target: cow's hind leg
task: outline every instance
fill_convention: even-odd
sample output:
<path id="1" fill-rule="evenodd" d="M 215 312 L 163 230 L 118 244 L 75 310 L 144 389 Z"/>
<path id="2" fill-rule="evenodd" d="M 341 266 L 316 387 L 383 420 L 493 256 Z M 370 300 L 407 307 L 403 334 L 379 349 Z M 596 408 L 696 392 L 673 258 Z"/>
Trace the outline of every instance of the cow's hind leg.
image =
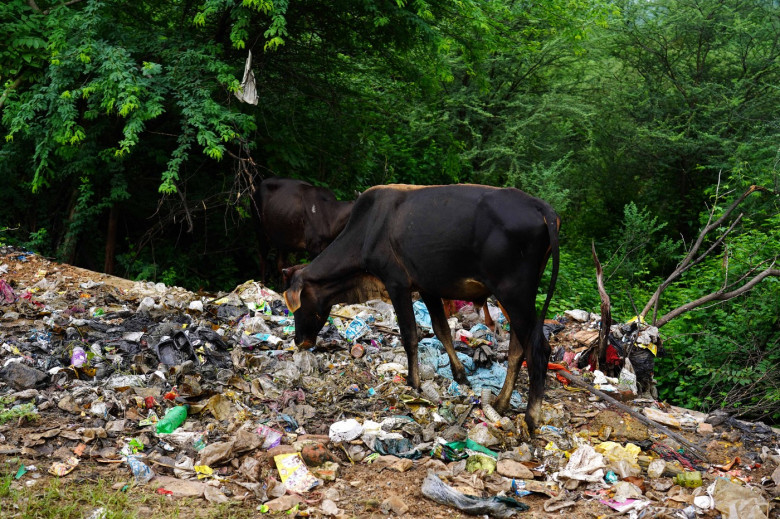
<path id="1" fill-rule="evenodd" d="M 506 381 L 494 405 L 499 412 L 508 408 L 510 399 L 523 358 L 527 361 L 529 380 L 528 403 L 526 413 L 526 421 L 529 431 L 533 432 L 541 417 L 541 408 L 545 385 L 545 380 L 550 351 L 549 345 L 542 335 L 541 322 L 536 319 L 533 305 L 529 304 L 524 311 L 519 311 L 510 306 L 506 307 L 511 322 L 510 331 L 510 347 Z"/>
<path id="2" fill-rule="evenodd" d="M 529 379 L 528 406 L 526 412 L 526 422 L 532 434 L 541 417 L 542 405 L 545 387 L 546 376 L 551 350 L 548 342 L 544 337 L 542 329 L 542 321 L 537 320 L 533 325 L 532 331 L 526 338 L 525 348 Z"/>
<path id="3" fill-rule="evenodd" d="M 430 315 L 434 333 L 444 346 L 450 360 L 451 369 L 455 380 L 461 384 L 468 384 L 464 367 L 459 359 L 455 351 L 452 339 L 452 333 L 447 320 L 441 298 L 421 293 L 421 296 L 427 307 Z"/>
<path id="4" fill-rule="evenodd" d="M 409 385 L 415 389 L 419 389 L 421 385 L 418 364 L 418 339 L 411 296 L 411 292 L 407 289 L 402 287 L 394 287 L 386 285 L 387 290 L 395 310 L 401 336 L 401 340 L 407 356 L 408 364 L 408 372 L 407 381 Z"/>

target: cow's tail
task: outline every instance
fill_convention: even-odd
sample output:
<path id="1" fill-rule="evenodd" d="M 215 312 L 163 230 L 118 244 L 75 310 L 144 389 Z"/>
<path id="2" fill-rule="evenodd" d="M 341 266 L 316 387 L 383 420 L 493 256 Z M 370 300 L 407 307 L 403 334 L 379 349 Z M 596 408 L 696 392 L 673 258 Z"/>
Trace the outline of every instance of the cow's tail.
<path id="1" fill-rule="evenodd" d="M 552 254 L 553 263 L 551 276 L 546 299 L 541 313 L 534 326 L 531 339 L 531 349 L 527 352 L 523 352 L 528 363 L 529 385 L 529 393 L 526 414 L 526 423 L 533 435 L 534 428 L 540 421 L 546 374 L 551 350 L 548 340 L 544 336 L 544 322 L 556 285 L 559 268 L 559 247 L 558 232 L 561 221 L 549 205 L 543 204 L 539 209 L 547 227 L 549 242 L 549 255 L 545 255 L 547 261 Z M 539 275 L 541 277 L 547 264 L 546 260 Z"/>
<path id="2" fill-rule="evenodd" d="M 548 233 L 550 244 L 550 253 L 553 262 L 551 276 L 546 298 L 539 320 L 543 323 L 545 318 L 556 286 L 559 269 L 559 239 L 560 219 L 556 213 L 552 210 L 549 207 L 542 210 L 542 215 L 547 226 Z"/>

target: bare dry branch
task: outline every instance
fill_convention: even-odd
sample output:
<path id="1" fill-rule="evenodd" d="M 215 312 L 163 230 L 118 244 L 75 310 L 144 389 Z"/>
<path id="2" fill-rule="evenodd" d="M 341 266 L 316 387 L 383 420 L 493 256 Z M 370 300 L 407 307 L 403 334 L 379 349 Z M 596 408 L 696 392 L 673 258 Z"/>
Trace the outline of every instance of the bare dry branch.
<path id="1" fill-rule="evenodd" d="M 691 262 L 689 268 L 694 266 L 699 263 L 715 249 L 719 246 L 742 219 L 745 213 L 740 213 L 735 219 L 729 227 L 712 245 L 707 251 L 702 254 L 697 258 Z"/>
<path id="2" fill-rule="evenodd" d="M 50 8 L 45 10 L 41 10 L 40 8 L 34 0 L 28 0 L 28 5 L 36 12 L 41 14 L 46 15 L 50 14 L 53 8 Z M 84 0 L 70 0 L 61 3 L 58 7 L 69 6 L 80 2 Z"/>
<path id="3" fill-rule="evenodd" d="M 603 271 L 595 249 L 595 242 L 592 241 L 592 255 L 596 269 L 596 275 L 598 291 L 600 296 L 601 304 L 601 325 L 599 331 L 597 363 L 596 369 L 598 369 L 598 364 L 606 360 L 606 352 L 609 332 L 609 328 L 611 323 L 610 298 L 605 289 L 603 281 Z"/>
<path id="4" fill-rule="evenodd" d="M 684 313 L 712 301 L 724 301 L 732 299 L 751 290 L 764 279 L 770 276 L 780 276 L 780 269 L 776 269 L 770 267 L 761 272 L 739 288 L 729 292 L 725 292 L 721 290 L 711 293 L 691 302 L 685 304 L 667 313 L 655 322 L 655 326 L 659 328 L 666 324 L 671 320 Z"/>
<path id="5" fill-rule="evenodd" d="M 70 0 L 60 4 L 58 7 L 67 6 L 69 6 L 80 2 L 84 0 Z M 52 10 L 53 9 L 48 9 L 44 11 L 43 12 L 44 15 L 48 15 Z M 31 3 L 34 0 L 30 0 Z"/>
<path id="6" fill-rule="evenodd" d="M 186 196 L 177 186 L 176 192 L 178 193 L 182 201 L 182 208 L 184 212 L 185 219 L 188 225 L 187 232 L 190 233 L 193 231 L 194 227 L 192 216 L 189 208 L 187 203 Z"/>
<path id="7" fill-rule="evenodd" d="M 651 308 L 655 308 L 653 314 L 653 324 L 659 326 L 655 321 L 661 294 L 671 283 L 713 251 L 718 244 L 722 242 L 741 219 L 743 215 L 738 215 L 735 220 L 718 240 L 703 254 L 697 257 L 698 252 L 706 236 L 713 230 L 718 228 L 729 218 L 732 213 L 751 193 L 759 191 L 767 191 L 761 186 L 752 185 L 727 208 L 720 217 L 713 221 L 718 194 L 716 197 L 716 202 L 710 212 L 710 216 L 707 224 L 701 231 L 697 239 L 692 245 L 686 256 L 678 266 L 656 290 L 640 314 L 643 319 Z"/>

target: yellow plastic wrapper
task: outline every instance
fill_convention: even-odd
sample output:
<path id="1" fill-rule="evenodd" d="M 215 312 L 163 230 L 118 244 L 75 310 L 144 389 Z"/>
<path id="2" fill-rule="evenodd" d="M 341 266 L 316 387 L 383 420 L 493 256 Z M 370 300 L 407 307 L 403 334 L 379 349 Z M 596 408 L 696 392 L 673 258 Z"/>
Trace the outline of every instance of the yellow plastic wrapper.
<path id="1" fill-rule="evenodd" d="M 313 476 L 309 471 L 299 453 L 292 453 L 288 454 L 281 454 L 274 457 L 275 463 L 281 479 L 285 487 L 292 492 L 302 493 L 310 490 L 320 484 L 320 480 Z"/>
<path id="2" fill-rule="evenodd" d="M 639 468 L 638 461 L 638 456 L 642 450 L 636 445 L 628 442 L 625 447 L 615 442 L 607 441 L 595 446 L 595 450 L 603 455 L 609 462 L 627 461 L 632 467 Z"/>
<path id="3" fill-rule="evenodd" d="M 73 471 L 79 463 L 79 459 L 75 457 L 71 457 L 63 462 L 57 462 L 53 463 L 48 472 L 55 476 L 61 477 L 66 475 Z"/>
<path id="4" fill-rule="evenodd" d="M 197 465 L 192 468 L 195 470 L 198 479 L 202 479 L 213 476 L 214 472 L 212 468 L 207 465 Z"/>

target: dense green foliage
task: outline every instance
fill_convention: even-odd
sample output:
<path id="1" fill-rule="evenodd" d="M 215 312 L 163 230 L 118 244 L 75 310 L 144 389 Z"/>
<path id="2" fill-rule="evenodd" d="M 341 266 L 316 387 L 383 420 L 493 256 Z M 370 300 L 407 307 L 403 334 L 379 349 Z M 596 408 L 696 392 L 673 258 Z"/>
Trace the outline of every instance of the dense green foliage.
<path id="1" fill-rule="evenodd" d="M 595 240 L 616 319 L 631 319 L 683 257 L 712 211 L 716 216 L 752 183 L 774 190 L 753 194 L 739 207 L 745 214 L 723 242 L 715 242 L 728 225 L 707 235 L 703 249 L 713 251 L 662 293 L 661 314 L 764 267 L 780 253 L 777 162 L 780 155 L 780 8 L 775 1 L 622 0 L 525 2 L 461 0 L 336 0 L 326 3 L 309 0 L 70 0 L 10 0 L 0 4 L 0 27 L 7 43 L 0 49 L 0 243 L 15 243 L 84 267 L 194 288 L 224 289 L 258 275 L 250 194 L 264 176 L 291 176 L 332 188 L 342 199 L 371 185 L 392 182 L 424 184 L 469 182 L 518 187 L 550 201 L 562 216 L 562 264 L 553 310 L 599 309 L 590 246 Z M 750 416 L 780 421 L 779 351 L 780 279 L 770 276 L 749 293 L 681 315 L 663 328 L 668 355 L 657 363 L 662 397 L 688 406 L 736 408 Z M 236 100 L 249 50 L 260 102 L 255 106 Z"/>

